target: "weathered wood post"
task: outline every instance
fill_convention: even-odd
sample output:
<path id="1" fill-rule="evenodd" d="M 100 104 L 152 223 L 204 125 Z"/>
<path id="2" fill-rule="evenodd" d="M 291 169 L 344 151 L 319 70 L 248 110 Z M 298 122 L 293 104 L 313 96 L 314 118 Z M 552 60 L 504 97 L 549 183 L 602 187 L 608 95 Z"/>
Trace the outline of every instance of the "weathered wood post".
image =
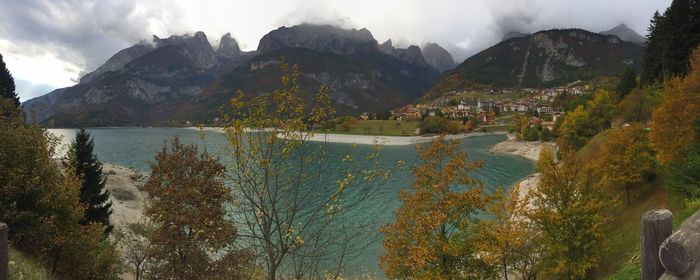
<path id="1" fill-rule="evenodd" d="M 659 251 L 659 258 L 667 274 L 685 279 L 688 275 L 700 272 L 700 211 L 697 211 L 681 225 L 677 231 L 663 242 Z"/>
<path id="2" fill-rule="evenodd" d="M 641 261 L 642 271 L 641 280 L 657 280 L 663 274 L 664 270 L 659 259 L 659 249 L 664 240 L 672 234 L 672 215 L 671 211 L 664 209 L 654 209 L 646 212 L 642 215 L 641 224 Z"/>
<path id="3" fill-rule="evenodd" d="M 8 226 L 4 223 L 0 223 L 0 280 L 9 280 L 9 247 L 8 236 L 9 230 Z"/>

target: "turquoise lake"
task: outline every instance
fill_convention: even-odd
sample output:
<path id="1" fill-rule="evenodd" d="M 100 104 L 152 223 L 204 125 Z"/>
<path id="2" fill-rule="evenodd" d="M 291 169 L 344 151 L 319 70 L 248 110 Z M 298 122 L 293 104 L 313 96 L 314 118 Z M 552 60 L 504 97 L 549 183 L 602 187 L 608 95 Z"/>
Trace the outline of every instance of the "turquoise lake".
<path id="1" fill-rule="evenodd" d="M 134 168 L 147 173 L 154 156 L 162 147 L 165 141 L 178 136 L 183 143 L 196 144 L 205 149 L 211 154 L 219 156 L 226 161 L 226 140 L 223 134 L 208 131 L 203 141 L 198 130 L 183 128 L 92 128 L 87 130 L 95 137 L 95 152 L 101 161 Z M 399 190 L 410 187 L 413 180 L 410 169 L 396 169 L 386 185 L 377 190 L 370 199 L 363 201 L 361 206 L 351 213 L 352 218 L 361 221 L 369 221 L 376 225 L 371 244 L 361 252 L 356 259 L 349 261 L 344 274 L 349 277 L 367 274 L 383 279 L 383 274 L 378 265 L 378 257 L 382 254 L 381 237 L 377 229 L 392 220 L 394 210 L 399 206 L 398 195 Z M 484 160 L 484 167 L 471 174 L 485 184 L 489 193 L 501 186 L 508 187 L 534 172 L 534 162 L 519 156 L 488 153 L 489 148 L 506 139 L 506 135 L 493 135 L 461 139 L 461 147 L 468 155 L 471 160 Z M 415 151 L 415 144 L 406 146 L 386 146 L 382 149 L 380 161 L 385 168 L 395 168 L 397 161 L 404 161 L 408 167 L 419 164 Z M 330 158 L 340 162 L 343 154 L 350 150 L 350 144 L 328 144 Z M 67 146 L 74 136 L 76 129 L 49 129 L 51 133 L 63 137 L 62 146 Z M 359 152 L 366 152 L 374 147 L 367 145 L 360 145 L 354 148 Z"/>

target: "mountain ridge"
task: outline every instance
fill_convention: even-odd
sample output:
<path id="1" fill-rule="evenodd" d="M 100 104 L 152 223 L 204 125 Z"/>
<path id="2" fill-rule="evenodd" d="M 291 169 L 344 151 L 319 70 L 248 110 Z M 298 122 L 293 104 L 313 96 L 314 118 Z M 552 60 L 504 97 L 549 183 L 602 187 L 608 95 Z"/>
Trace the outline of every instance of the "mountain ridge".
<path id="1" fill-rule="evenodd" d="M 606 31 L 602 31 L 598 33 L 606 35 L 614 35 L 622 40 L 642 45 L 646 44 L 646 38 L 627 26 L 623 23 L 616 26 Z"/>
<path id="2" fill-rule="evenodd" d="M 428 99 L 439 95 L 443 92 L 468 88 L 480 85 L 486 85 L 496 87 L 542 87 L 559 85 L 578 80 L 584 80 L 600 75 L 617 75 L 629 66 L 639 69 L 644 48 L 636 44 L 624 41 L 613 35 L 604 35 L 580 29 L 552 29 L 537 32 L 522 38 L 512 38 L 497 44 L 467 59 L 454 69 L 443 74 L 441 78 L 426 95 Z"/>
<path id="3" fill-rule="evenodd" d="M 243 52 L 230 34 L 223 35 L 216 50 L 210 45 L 204 32 L 160 38 L 153 35 L 152 44 L 138 44 L 118 52 L 103 65 L 84 76 L 83 82 L 71 87 L 56 90 L 46 95 L 26 101 L 24 105 L 26 111 L 36 110 L 39 121 L 50 123 L 55 126 L 70 126 L 83 125 L 94 126 L 161 125 L 174 118 L 184 122 L 184 118 L 210 121 L 215 117 L 207 113 L 208 120 L 199 118 L 199 112 L 213 112 L 229 101 L 225 98 L 213 98 L 218 104 L 199 102 L 207 99 L 212 87 L 221 95 L 227 90 L 215 87 L 223 83 L 229 88 L 242 89 L 262 95 L 253 84 L 270 91 L 278 77 L 266 77 L 260 74 L 279 75 L 274 70 L 248 71 L 253 68 L 263 69 L 279 63 L 281 56 L 272 64 L 254 58 L 263 58 L 280 53 L 294 55 L 295 63 L 302 65 L 301 69 L 322 69 L 303 73 L 305 80 L 311 84 L 330 84 L 329 93 L 342 113 L 356 114 L 365 111 L 386 110 L 412 102 L 428 89 L 438 74 L 424 59 L 418 46 L 407 48 L 404 56 L 395 57 L 381 52 L 376 41 L 367 29 L 345 30 L 330 26 L 303 25 L 298 27 L 281 27 L 263 36 L 257 51 Z M 227 84 L 224 77 L 231 77 L 237 84 Z M 316 34 L 308 30 L 321 30 Z M 334 65 L 339 68 L 331 71 Z"/>

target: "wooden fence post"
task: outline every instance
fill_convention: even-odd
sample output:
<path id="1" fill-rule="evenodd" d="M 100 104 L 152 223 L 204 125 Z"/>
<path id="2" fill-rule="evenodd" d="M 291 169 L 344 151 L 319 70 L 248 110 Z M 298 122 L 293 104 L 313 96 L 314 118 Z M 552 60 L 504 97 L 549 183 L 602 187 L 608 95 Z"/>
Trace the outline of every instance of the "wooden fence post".
<path id="1" fill-rule="evenodd" d="M 689 273 L 693 273 L 693 268 L 700 266 L 700 211 L 697 211 L 681 225 L 677 231 L 662 243 L 659 253 L 660 260 L 665 268 L 665 272 L 675 276 L 682 277 Z"/>
<path id="2" fill-rule="evenodd" d="M 9 230 L 8 226 L 4 223 L 0 223 L 0 280 L 9 280 L 9 249 L 8 236 Z"/>
<path id="3" fill-rule="evenodd" d="M 645 212 L 642 216 L 641 223 L 641 261 L 642 271 L 641 280 L 657 280 L 663 274 L 664 270 L 659 259 L 659 248 L 664 240 L 672 234 L 672 214 L 669 210 L 663 209 L 656 209 Z"/>

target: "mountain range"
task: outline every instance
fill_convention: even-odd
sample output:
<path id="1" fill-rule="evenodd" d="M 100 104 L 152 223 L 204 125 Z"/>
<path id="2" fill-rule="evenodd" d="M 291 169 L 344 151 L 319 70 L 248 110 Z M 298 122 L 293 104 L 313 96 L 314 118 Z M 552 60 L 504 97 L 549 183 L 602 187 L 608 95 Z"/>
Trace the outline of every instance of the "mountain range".
<path id="1" fill-rule="evenodd" d="M 343 29 L 327 25 L 305 24 L 291 27 L 280 27 L 261 38 L 257 51 L 243 52 L 230 34 L 223 35 L 216 50 L 211 46 L 203 32 L 187 35 L 160 38 L 155 35 L 150 42 L 143 42 L 119 51 L 94 71 L 83 76 L 77 85 L 55 90 L 43 96 L 26 101 L 23 105 L 26 111 L 33 111 L 39 121 L 55 126 L 97 126 L 164 125 L 170 122 L 193 121 L 210 121 L 217 116 L 235 91 L 243 90 L 253 95 L 262 94 L 279 86 L 279 64 L 284 57 L 289 62 L 300 66 L 305 93 L 310 97 L 315 95 L 319 85 L 326 85 L 333 102 L 341 114 L 356 114 L 361 112 L 387 110 L 410 103 L 427 91 L 438 76 L 440 70 L 455 64 L 448 53 L 438 45 L 431 45 L 425 57 L 416 45 L 405 49 L 394 48 L 389 52 L 384 52 L 368 30 Z"/>
<path id="2" fill-rule="evenodd" d="M 500 87 L 540 87 L 555 86 L 578 80 L 586 80 L 602 75 L 618 75 L 627 67 L 640 68 L 644 49 L 641 45 L 621 40 L 618 36 L 595 33 L 579 29 L 553 29 L 519 37 L 512 37 L 472 56 L 455 68 L 443 74 L 424 99 L 434 98 L 444 92 L 479 86 Z"/>
<path id="3" fill-rule="evenodd" d="M 639 67 L 643 50 L 640 45 L 623 41 L 616 35 L 604 35 L 577 29 L 550 30 L 529 34 L 518 34 L 467 59 L 457 67 L 451 55 L 439 45 L 431 43 L 422 46 L 395 47 L 390 39 L 380 45 L 367 29 L 344 29 L 327 25 L 302 24 L 290 27 L 280 27 L 262 37 L 255 51 L 243 52 L 231 34 L 225 34 L 214 49 L 203 32 L 165 38 L 153 37 L 116 53 L 97 69 L 83 76 L 77 85 L 56 90 L 23 103 L 24 111 L 33 112 L 38 121 L 55 127 L 99 126 L 179 125 L 187 121 L 208 123 L 217 118 L 237 91 L 244 91 L 248 97 L 264 94 L 281 86 L 279 64 L 283 61 L 299 66 L 303 95 L 309 99 L 315 95 L 322 84 L 326 87 L 339 115 L 389 110 L 446 91 L 466 88 L 475 85 L 514 87 L 534 87 L 555 85 L 575 80 L 617 74 L 627 66 Z M 614 28 L 612 32 L 625 31 L 624 28 Z"/>

